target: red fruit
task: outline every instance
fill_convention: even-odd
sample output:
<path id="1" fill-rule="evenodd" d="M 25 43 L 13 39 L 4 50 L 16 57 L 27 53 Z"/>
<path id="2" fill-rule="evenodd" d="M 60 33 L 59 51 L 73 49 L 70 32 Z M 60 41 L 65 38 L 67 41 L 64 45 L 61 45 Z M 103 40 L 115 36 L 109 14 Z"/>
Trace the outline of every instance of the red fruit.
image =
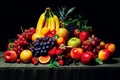
<path id="1" fill-rule="evenodd" d="M 15 51 L 11 50 L 8 50 L 4 52 L 4 58 L 6 62 L 15 62 L 17 59 L 17 55 Z"/>
<path id="2" fill-rule="evenodd" d="M 105 46 L 106 49 L 112 53 L 115 51 L 116 47 L 116 45 L 112 43 L 106 43 Z"/>
<path id="3" fill-rule="evenodd" d="M 34 57 L 33 56 L 31 60 L 32 62 L 32 63 L 37 59 Z"/>
<path id="4" fill-rule="evenodd" d="M 21 63 L 22 62 L 21 59 L 17 59 L 17 63 Z"/>
<path id="5" fill-rule="evenodd" d="M 56 51 L 56 55 L 58 55 L 62 53 L 64 51 L 60 49 L 57 49 Z"/>
<path id="6" fill-rule="evenodd" d="M 62 59 L 58 61 L 59 65 L 63 66 L 64 65 L 64 61 Z"/>
<path id="7" fill-rule="evenodd" d="M 80 60 L 81 56 L 83 53 L 83 49 L 81 48 L 72 48 L 70 54 L 71 58 L 73 59 Z"/>
<path id="8" fill-rule="evenodd" d="M 51 56 L 56 55 L 56 53 L 57 47 L 54 47 L 48 51 L 48 55 Z"/>
<path id="9" fill-rule="evenodd" d="M 77 38 L 79 36 L 80 30 L 79 29 L 75 29 L 74 32 L 74 34 Z"/>
<path id="10" fill-rule="evenodd" d="M 91 52 L 86 52 L 82 54 L 81 57 L 81 62 L 84 64 L 90 64 L 94 59 L 95 61 L 95 55 Z"/>
<path id="11" fill-rule="evenodd" d="M 36 60 L 32 63 L 35 65 L 39 64 L 38 63 L 38 61 Z"/>
<path id="12" fill-rule="evenodd" d="M 101 49 L 98 53 L 98 58 L 103 61 L 107 61 L 110 57 L 111 56 L 111 52 L 109 50 L 105 49 Z"/>
<path id="13" fill-rule="evenodd" d="M 53 35 L 57 34 L 56 33 L 56 30 L 52 30 L 51 33 Z"/>
<path id="14" fill-rule="evenodd" d="M 79 35 L 80 40 L 82 41 L 86 40 L 89 36 L 89 33 L 86 31 L 81 31 Z"/>
<path id="15" fill-rule="evenodd" d="M 30 32 L 35 33 L 36 31 L 36 29 L 32 27 L 28 30 L 30 30 Z"/>
<path id="16" fill-rule="evenodd" d="M 57 56 L 57 60 L 61 60 L 63 58 L 61 56 Z"/>

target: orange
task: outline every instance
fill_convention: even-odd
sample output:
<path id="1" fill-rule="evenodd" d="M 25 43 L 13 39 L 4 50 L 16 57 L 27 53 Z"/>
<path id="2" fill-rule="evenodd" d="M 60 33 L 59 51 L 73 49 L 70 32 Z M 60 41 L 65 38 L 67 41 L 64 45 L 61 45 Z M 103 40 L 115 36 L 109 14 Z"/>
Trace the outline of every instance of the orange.
<path id="1" fill-rule="evenodd" d="M 50 60 L 50 56 L 48 55 L 46 56 L 39 56 L 38 60 L 39 60 L 40 63 L 45 64 L 49 62 Z"/>
<path id="2" fill-rule="evenodd" d="M 69 37 L 69 31 L 65 28 L 59 28 L 56 33 L 56 35 L 57 33 L 59 37 L 63 37 L 66 41 Z"/>
<path id="3" fill-rule="evenodd" d="M 32 36 L 32 41 L 34 41 L 38 38 L 41 38 L 45 36 L 45 35 L 37 33 L 34 33 Z"/>
<path id="4" fill-rule="evenodd" d="M 20 54 L 20 60 L 21 58 L 22 62 L 27 63 L 31 61 L 32 57 L 32 52 L 29 50 L 23 50 Z"/>
<path id="5" fill-rule="evenodd" d="M 44 27 L 41 29 L 41 33 L 45 35 L 47 35 L 49 33 L 50 29 L 46 27 Z"/>
<path id="6" fill-rule="evenodd" d="M 65 44 L 65 39 L 63 37 L 59 37 L 57 40 L 57 44 L 60 45 L 61 44 Z"/>

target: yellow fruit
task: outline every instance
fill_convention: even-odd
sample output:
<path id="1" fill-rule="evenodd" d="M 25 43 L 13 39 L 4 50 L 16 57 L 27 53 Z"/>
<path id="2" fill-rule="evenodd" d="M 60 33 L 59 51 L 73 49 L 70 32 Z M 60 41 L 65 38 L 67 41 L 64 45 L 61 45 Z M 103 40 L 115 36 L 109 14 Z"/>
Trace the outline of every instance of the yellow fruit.
<path id="1" fill-rule="evenodd" d="M 63 37 L 66 41 L 69 37 L 69 31 L 65 28 L 59 28 L 56 33 L 56 35 L 57 33 L 59 37 Z"/>
<path id="2" fill-rule="evenodd" d="M 39 59 L 38 59 L 40 63 L 45 64 L 49 62 L 50 60 L 50 56 L 48 55 L 46 56 L 39 56 Z"/>
<path id="3" fill-rule="evenodd" d="M 47 35 L 49 33 L 50 29 L 46 27 L 45 27 L 41 29 L 41 33 L 44 35 Z"/>
<path id="4" fill-rule="evenodd" d="M 20 54 L 20 60 L 21 58 L 22 62 L 27 63 L 31 61 L 32 56 L 32 52 L 29 50 L 23 50 Z"/>
<path id="5" fill-rule="evenodd" d="M 65 44 L 65 39 L 62 37 L 60 37 L 56 40 L 58 45 L 63 44 Z"/>
<path id="6" fill-rule="evenodd" d="M 45 36 L 46 35 L 39 33 L 41 34 L 37 33 L 34 33 L 32 36 L 32 41 L 34 41 L 38 38 L 41 38 Z"/>

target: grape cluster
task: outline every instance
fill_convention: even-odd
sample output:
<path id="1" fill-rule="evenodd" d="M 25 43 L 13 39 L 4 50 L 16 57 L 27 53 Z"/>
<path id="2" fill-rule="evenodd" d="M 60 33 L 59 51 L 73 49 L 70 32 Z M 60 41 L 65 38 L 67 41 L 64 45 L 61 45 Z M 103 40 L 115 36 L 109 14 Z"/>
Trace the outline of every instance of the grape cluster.
<path id="1" fill-rule="evenodd" d="M 93 34 L 93 36 L 92 34 L 89 38 L 88 36 L 88 39 L 82 42 L 82 46 L 80 47 L 82 47 L 84 51 L 90 51 L 97 55 L 97 53 L 98 53 L 101 48 L 102 50 L 102 45 L 100 45 L 100 42 L 101 40 Z"/>
<path id="2" fill-rule="evenodd" d="M 35 33 L 35 29 L 33 28 L 28 28 L 30 29 L 25 29 L 21 34 L 17 34 L 17 38 L 18 39 L 14 40 L 13 49 L 18 55 L 19 57 L 19 53 L 20 54 L 22 50 L 26 49 L 30 42 L 32 42 L 31 38 L 34 33 Z"/>
<path id="3" fill-rule="evenodd" d="M 53 40 L 53 38 L 46 36 L 42 38 L 37 38 L 36 41 L 34 41 L 32 45 L 34 45 L 30 48 L 31 52 L 35 53 L 34 54 L 34 56 L 39 56 L 44 55 L 42 56 L 49 54 L 47 53 L 55 44 L 55 40 Z"/>

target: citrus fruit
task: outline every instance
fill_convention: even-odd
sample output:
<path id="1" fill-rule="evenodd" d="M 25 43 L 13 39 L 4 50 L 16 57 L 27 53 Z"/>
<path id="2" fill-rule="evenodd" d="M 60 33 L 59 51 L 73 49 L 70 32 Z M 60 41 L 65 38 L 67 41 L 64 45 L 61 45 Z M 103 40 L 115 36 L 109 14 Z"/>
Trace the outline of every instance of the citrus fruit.
<path id="1" fill-rule="evenodd" d="M 60 45 L 61 44 L 65 44 L 65 39 L 63 37 L 59 37 L 57 40 L 57 44 Z"/>
<path id="2" fill-rule="evenodd" d="M 40 63 L 45 64 L 49 62 L 50 60 L 50 56 L 48 55 L 46 56 L 39 56 L 38 60 L 39 60 Z"/>
<path id="3" fill-rule="evenodd" d="M 56 33 L 56 35 L 57 33 L 59 37 L 63 37 L 66 41 L 69 37 L 69 31 L 65 28 L 59 28 Z"/>
<path id="4" fill-rule="evenodd" d="M 20 58 L 22 61 L 22 62 L 26 63 L 30 62 L 30 61 L 32 58 L 32 52 L 29 50 L 23 50 L 20 54 Z"/>
<path id="5" fill-rule="evenodd" d="M 44 34 L 34 33 L 32 36 L 32 41 L 34 41 L 38 38 L 41 38 L 45 36 Z"/>

